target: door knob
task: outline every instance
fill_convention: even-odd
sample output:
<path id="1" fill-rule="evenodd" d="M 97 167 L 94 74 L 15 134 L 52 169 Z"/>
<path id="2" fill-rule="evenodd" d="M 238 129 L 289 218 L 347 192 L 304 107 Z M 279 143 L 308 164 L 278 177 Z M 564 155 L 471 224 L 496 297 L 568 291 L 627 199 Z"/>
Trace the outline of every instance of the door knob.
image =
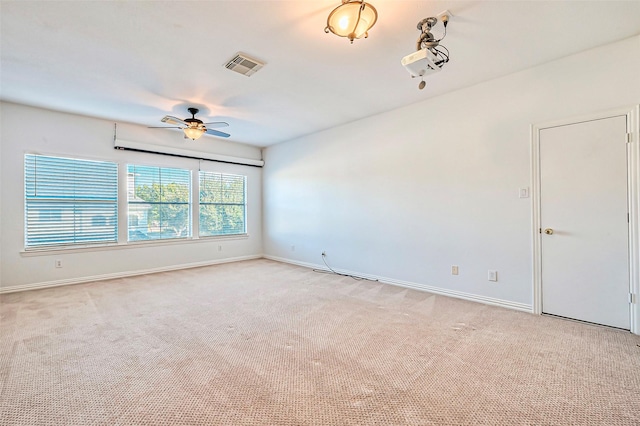
<path id="1" fill-rule="evenodd" d="M 544 230 L 545 234 L 550 235 L 552 235 L 554 231 L 552 230 L 554 229 L 548 228 L 547 228 Z"/>

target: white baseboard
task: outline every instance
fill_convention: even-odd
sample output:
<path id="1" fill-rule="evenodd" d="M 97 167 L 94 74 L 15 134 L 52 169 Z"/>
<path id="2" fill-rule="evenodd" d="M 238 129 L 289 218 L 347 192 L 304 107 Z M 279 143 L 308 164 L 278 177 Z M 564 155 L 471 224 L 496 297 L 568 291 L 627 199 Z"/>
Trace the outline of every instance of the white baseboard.
<path id="1" fill-rule="evenodd" d="M 386 277 L 376 276 L 349 271 L 336 269 L 334 268 L 335 271 L 341 274 L 351 275 L 372 280 L 376 280 L 383 283 L 399 286 L 432 293 L 466 300 L 530 313 L 534 313 L 532 305 L 478 295 L 422 284 L 394 279 Z M 307 263 L 269 255 L 262 256 L 267 259 L 309 268 L 325 270 L 327 269 L 325 265 Z"/>
<path id="2" fill-rule="evenodd" d="M 35 283 L 12 286 L 4 287 L 0 287 L 0 294 L 10 293 L 31 290 L 84 283 L 98 281 L 136 276 L 141 275 L 200 267 L 226 263 L 264 258 L 262 255 L 245 256 L 184 264 L 141 270 L 99 275 L 59 280 Z"/>
<path id="3" fill-rule="evenodd" d="M 91 276 L 43 282 L 12 286 L 0 287 L 0 294 L 47 288 L 120 278 L 185 269 L 263 258 L 313 269 L 327 270 L 325 265 L 297 261 L 285 258 L 267 255 L 252 255 L 239 257 L 184 264 L 141 270 Z M 386 277 L 376 276 L 345 270 L 335 269 L 338 273 L 355 276 L 388 284 L 462 299 L 531 313 L 533 309 L 532 305 L 525 304 L 468 293 L 422 284 L 394 279 Z"/>

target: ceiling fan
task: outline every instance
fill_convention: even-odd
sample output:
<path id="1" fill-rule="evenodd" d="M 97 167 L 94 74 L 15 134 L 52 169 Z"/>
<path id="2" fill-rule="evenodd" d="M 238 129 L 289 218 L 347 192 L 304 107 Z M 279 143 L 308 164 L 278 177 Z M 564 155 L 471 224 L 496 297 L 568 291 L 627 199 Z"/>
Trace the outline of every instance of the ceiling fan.
<path id="1" fill-rule="evenodd" d="M 178 128 L 184 130 L 185 138 L 189 138 L 195 140 L 201 137 L 205 132 L 212 135 L 225 138 L 230 137 L 230 134 L 215 130 L 213 128 L 227 127 L 229 124 L 225 122 L 211 122 L 205 123 L 194 117 L 200 110 L 196 108 L 188 108 L 189 113 L 191 113 L 193 117 L 182 120 L 176 117 L 167 115 L 160 120 L 164 123 L 176 125 L 175 127 L 150 127 L 153 128 Z"/>

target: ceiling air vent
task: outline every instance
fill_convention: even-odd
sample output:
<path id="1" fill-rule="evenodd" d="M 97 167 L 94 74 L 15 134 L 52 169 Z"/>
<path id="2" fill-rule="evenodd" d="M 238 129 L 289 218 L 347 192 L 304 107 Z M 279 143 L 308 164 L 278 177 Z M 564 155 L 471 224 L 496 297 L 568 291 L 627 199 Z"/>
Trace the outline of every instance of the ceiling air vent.
<path id="1" fill-rule="evenodd" d="M 254 74 L 264 66 L 264 63 L 240 53 L 238 53 L 235 57 L 225 64 L 225 67 L 230 70 L 234 71 L 246 76 L 250 76 Z"/>

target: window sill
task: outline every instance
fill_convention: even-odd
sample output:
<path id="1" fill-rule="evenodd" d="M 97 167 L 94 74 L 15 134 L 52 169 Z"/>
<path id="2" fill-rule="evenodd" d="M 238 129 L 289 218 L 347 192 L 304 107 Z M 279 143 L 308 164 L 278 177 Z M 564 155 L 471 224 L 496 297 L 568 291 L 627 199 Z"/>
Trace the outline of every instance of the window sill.
<path id="1" fill-rule="evenodd" d="M 190 238 L 163 240 L 153 240 L 135 241 L 116 244 L 92 245 L 68 247 L 56 247 L 26 250 L 19 251 L 22 257 L 29 257 L 50 255 L 59 254 L 82 253 L 89 252 L 119 250 L 128 249 L 139 249 L 148 247 L 169 246 L 175 246 L 189 244 L 210 243 L 222 241 L 249 239 L 249 234 L 239 234 L 237 235 L 215 236 L 210 236 L 198 238 Z"/>

